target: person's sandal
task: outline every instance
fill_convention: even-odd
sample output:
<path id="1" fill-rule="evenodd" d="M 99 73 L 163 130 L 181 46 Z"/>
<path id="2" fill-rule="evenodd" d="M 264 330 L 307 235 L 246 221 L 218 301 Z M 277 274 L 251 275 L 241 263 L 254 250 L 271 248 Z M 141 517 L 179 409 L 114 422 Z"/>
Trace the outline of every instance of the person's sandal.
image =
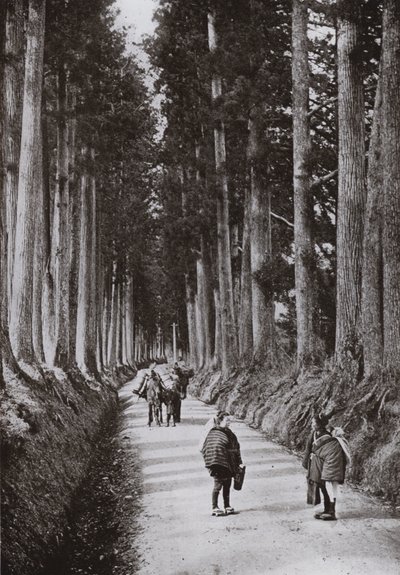
<path id="1" fill-rule="evenodd" d="M 232 507 L 226 507 L 225 509 L 225 513 L 226 515 L 233 514 L 234 512 L 234 508 Z"/>
<path id="2" fill-rule="evenodd" d="M 212 511 L 212 516 L 223 516 L 224 514 L 224 513 L 221 509 L 217 508 L 214 508 Z"/>

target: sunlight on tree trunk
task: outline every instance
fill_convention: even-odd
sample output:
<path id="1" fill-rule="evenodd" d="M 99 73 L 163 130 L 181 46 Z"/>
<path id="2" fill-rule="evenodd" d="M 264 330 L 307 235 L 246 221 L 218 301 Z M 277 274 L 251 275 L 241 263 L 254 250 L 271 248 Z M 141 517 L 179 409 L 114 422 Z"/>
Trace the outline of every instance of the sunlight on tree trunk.
<path id="1" fill-rule="evenodd" d="M 382 365 L 383 355 L 383 319 L 382 315 L 383 307 L 382 244 L 382 201 L 381 197 L 383 185 L 382 126 L 382 83 L 380 71 L 376 93 L 373 120 L 368 157 L 367 198 L 363 248 L 365 256 L 363 262 L 362 303 L 364 369 L 367 377 Z"/>
<path id="2" fill-rule="evenodd" d="M 337 302 L 336 325 L 336 346 L 335 351 L 336 361 L 340 366 L 346 356 L 360 360 L 361 281 L 364 216 L 366 200 L 365 173 L 365 118 L 362 67 L 360 63 L 361 48 L 360 17 L 359 9 L 349 0 L 341 0 L 338 4 L 338 35 L 337 40 L 338 62 L 338 119 L 339 141 L 338 176 L 337 239 Z"/>
<path id="3" fill-rule="evenodd" d="M 23 107 L 21 146 L 18 192 L 16 227 L 15 256 L 13 270 L 13 282 L 10 329 L 13 348 L 17 360 L 22 360 L 33 364 L 35 360 L 32 337 L 32 300 L 34 244 L 36 205 L 37 201 L 35 191 L 35 187 L 38 182 L 36 173 L 39 168 L 40 125 L 43 69 L 44 36 L 45 16 L 45 0 L 30 0 L 27 30 L 27 39 Z"/>
<path id="4" fill-rule="evenodd" d="M 4 125 L 4 132 L 7 136 L 5 143 L 5 193 L 7 200 L 8 257 L 8 299 L 11 303 L 11 287 L 14 259 L 16 220 L 16 213 L 18 190 L 18 179 L 22 113 L 22 105 L 24 73 L 23 59 L 24 45 L 24 9 L 22 0 L 7 0 L 6 5 L 6 21 L 5 52 L 6 58 L 4 72 L 5 118 Z"/>
<path id="5" fill-rule="evenodd" d="M 260 172 L 260 160 L 263 141 L 260 115 L 262 110 L 253 107 L 250 117 L 249 125 L 248 155 L 250 167 L 250 246 L 252 305 L 253 355 L 259 358 L 270 356 L 273 352 L 275 343 L 274 314 L 274 308 L 272 293 L 266 294 L 260 283 L 260 278 L 256 275 L 272 260 L 270 201 L 271 203 L 269 182 L 262 178 Z"/>
<path id="6" fill-rule="evenodd" d="M 383 239 L 384 323 L 384 364 L 399 374 L 400 366 L 400 214 L 400 60 L 400 6 L 396 0 L 385 0 L 384 5 L 382 55 L 383 60 L 382 69 L 382 124 L 383 176 L 384 204 Z"/>
<path id="7" fill-rule="evenodd" d="M 219 118 L 215 120 L 214 130 L 215 150 L 215 159 L 218 189 L 216 201 L 217 205 L 217 225 L 219 296 L 221 340 L 221 354 L 222 370 L 225 374 L 235 367 L 237 359 L 237 335 L 235 327 L 231 259 L 229 220 L 229 200 L 226 164 L 225 130 L 223 121 Z M 215 14 L 211 12 L 208 15 L 208 35 L 209 49 L 211 54 L 216 50 L 218 45 L 215 24 Z M 212 80 L 212 97 L 215 107 L 222 96 L 222 78 L 214 73 Z"/>
<path id="8" fill-rule="evenodd" d="M 308 116 L 309 98 L 309 82 L 308 43 L 307 31 L 308 25 L 308 10 L 307 5 L 299 0 L 293 0 L 292 27 L 292 50 L 293 150 L 294 227 L 295 253 L 296 318 L 297 322 L 297 363 L 299 370 L 315 361 L 315 352 L 314 348 L 316 341 L 314 314 L 314 279 L 315 257 L 313 234 L 313 196 L 311 188 L 311 175 L 310 171 L 311 153 L 311 146 L 310 129 Z"/>

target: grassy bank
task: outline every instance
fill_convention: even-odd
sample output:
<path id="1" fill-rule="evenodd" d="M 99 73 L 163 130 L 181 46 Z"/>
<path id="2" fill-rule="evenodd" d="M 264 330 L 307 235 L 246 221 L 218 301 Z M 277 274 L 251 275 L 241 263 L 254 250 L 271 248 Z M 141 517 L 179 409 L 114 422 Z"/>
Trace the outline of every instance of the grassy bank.
<path id="1" fill-rule="evenodd" d="M 79 371 L 72 371 L 68 373 L 48 371 L 40 381 L 26 383 L 10 374 L 7 378 L 7 386 L 2 402 L 1 430 L 2 434 L 1 469 L 2 515 L 2 572 L 6 575 L 32 575 L 41 569 L 48 559 L 62 545 L 72 500 L 77 488 L 87 473 L 92 457 L 93 443 L 98 436 L 102 423 L 116 407 L 117 398 L 115 388 L 116 382 L 106 378 L 101 382 L 85 379 Z"/>

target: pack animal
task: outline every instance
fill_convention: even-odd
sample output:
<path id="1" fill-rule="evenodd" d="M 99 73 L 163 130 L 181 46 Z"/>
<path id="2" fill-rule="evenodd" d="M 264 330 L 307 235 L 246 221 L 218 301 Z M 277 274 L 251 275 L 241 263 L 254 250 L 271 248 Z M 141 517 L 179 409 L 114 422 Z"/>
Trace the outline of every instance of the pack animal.
<path id="1" fill-rule="evenodd" d="M 162 401 L 162 390 L 159 379 L 158 375 L 153 370 L 150 376 L 147 381 L 146 388 L 146 397 L 148 404 L 148 425 L 150 428 L 152 423 L 155 419 L 157 425 L 160 426 L 162 421 L 161 403 Z"/>
<path id="2" fill-rule="evenodd" d="M 178 414 L 180 414 L 180 409 L 181 397 L 179 389 L 179 381 L 177 377 L 173 375 L 169 375 L 163 379 L 159 373 L 158 375 L 161 391 L 161 401 L 166 407 L 166 426 L 169 427 L 171 421 L 174 428 L 179 420 L 178 419 Z M 162 420 L 162 407 L 161 409 L 161 422 Z"/>

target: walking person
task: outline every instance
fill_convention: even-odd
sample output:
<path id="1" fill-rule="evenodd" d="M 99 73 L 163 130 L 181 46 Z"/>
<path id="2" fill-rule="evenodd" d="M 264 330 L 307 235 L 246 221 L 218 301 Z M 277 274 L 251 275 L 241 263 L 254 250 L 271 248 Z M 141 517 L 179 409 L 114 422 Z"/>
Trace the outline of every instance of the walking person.
<path id="1" fill-rule="evenodd" d="M 317 505 L 321 502 L 320 491 L 322 492 L 324 503 L 323 511 L 315 513 L 314 518 L 322 520 L 336 520 L 336 505 L 339 493 L 339 485 L 343 483 L 345 478 L 346 464 L 350 462 L 350 455 L 347 441 L 340 433 L 340 429 L 328 428 L 329 418 L 322 413 L 312 417 L 312 432 L 308 440 L 302 466 L 308 470 L 307 476 L 308 484 L 307 503 Z"/>
<path id="2" fill-rule="evenodd" d="M 150 428 L 154 418 L 157 425 L 161 426 L 160 420 L 161 398 L 161 387 L 159 379 L 155 371 L 151 368 L 150 376 L 147 381 L 146 390 L 146 396 L 148 404 L 148 425 Z"/>
<path id="3" fill-rule="evenodd" d="M 204 459 L 205 465 L 214 481 L 212 493 L 212 515 L 217 516 L 226 515 L 234 513 L 234 509 L 230 503 L 230 491 L 232 483 L 232 479 L 242 462 L 240 450 L 240 445 L 236 436 L 229 428 L 230 422 L 229 414 L 223 411 L 219 411 L 212 421 L 206 424 L 206 430 L 207 434 L 200 449 Z M 221 490 L 223 498 L 224 511 L 218 507 L 218 501 Z"/>

